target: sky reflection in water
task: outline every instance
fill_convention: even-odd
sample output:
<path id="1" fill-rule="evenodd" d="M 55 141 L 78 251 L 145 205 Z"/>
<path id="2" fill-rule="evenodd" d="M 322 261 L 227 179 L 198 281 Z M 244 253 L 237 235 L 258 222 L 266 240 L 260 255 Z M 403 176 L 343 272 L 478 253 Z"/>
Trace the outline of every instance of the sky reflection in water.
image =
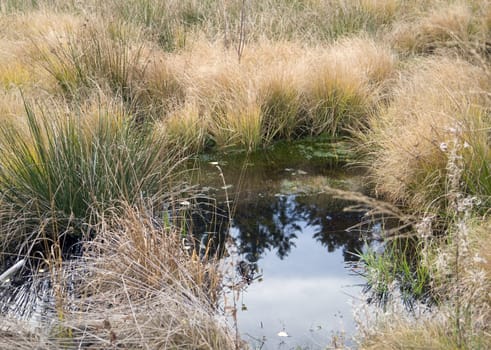
<path id="1" fill-rule="evenodd" d="M 252 203 L 240 202 L 235 215 L 232 234 L 237 238 L 239 252 L 250 261 L 256 261 L 263 276 L 262 282 L 253 282 L 244 294 L 242 300 L 248 310 L 239 312 L 239 325 L 244 338 L 258 347 L 266 340 L 262 349 L 291 349 L 298 345 L 315 349 L 327 346 L 333 332 L 344 332 L 348 335 L 353 333 L 354 329 L 349 295 L 359 295 L 361 278 L 352 274 L 344 261 L 357 260 L 351 253 L 362 249 L 363 244 L 358 232 L 347 233 L 345 229 L 359 222 L 359 216 L 351 213 L 338 212 L 339 207 L 323 206 L 318 203 L 333 204 L 325 195 L 309 196 L 272 196 L 260 199 Z M 280 337 L 276 334 L 284 329 L 291 337 Z M 254 228 L 258 233 L 254 235 Z"/>
<path id="2" fill-rule="evenodd" d="M 328 345 L 333 332 L 345 332 L 348 338 L 354 331 L 350 295 L 359 295 L 363 281 L 361 277 L 354 275 L 345 264 L 358 260 L 352 253 L 362 250 L 364 243 L 359 231 L 349 232 L 345 230 L 361 221 L 361 213 L 344 212 L 343 208 L 351 204 L 328 195 L 320 188 L 312 190 L 312 186 L 321 184 L 352 189 L 354 183 L 359 185 L 356 174 L 347 175 L 346 171 L 333 170 L 322 158 L 306 158 L 303 152 L 290 148 L 286 150 L 265 151 L 246 158 L 235 155 L 219 160 L 220 168 L 213 162 L 204 162 L 199 165 L 198 183 L 207 188 L 215 189 L 218 197 L 223 197 L 223 179 L 232 187 L 227 187 L 228 195 L 234 205 L 232 228 L 238 251 L 242 258 L 256 264 L 262 276 L 262 282 L 254 281 L 247 289 L 239 303 L 247 307 L 247 311 L 239 311 L 238 320 L 243 339 L 248 340 L 253 349 L 305 349 L 323 349 Z M 279 337 L 278 332 L 285 330 L 291 337 Z M 224 221 L 220 228 L 228 226 Z"/>

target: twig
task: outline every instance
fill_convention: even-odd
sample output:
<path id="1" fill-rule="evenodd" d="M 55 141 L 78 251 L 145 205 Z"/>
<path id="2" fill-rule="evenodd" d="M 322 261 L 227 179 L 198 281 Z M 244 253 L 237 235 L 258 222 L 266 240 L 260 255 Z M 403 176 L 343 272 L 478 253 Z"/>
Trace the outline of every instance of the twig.
<path id="1" fill-rule="evenodd" d="M 7 281 L 11 275 L 15 274 L 15 273 L 25 265 L 26 261 L 25 259 L 22 259 L 16 263 L 0 275 L 0 283 L 3 283 Z"/>

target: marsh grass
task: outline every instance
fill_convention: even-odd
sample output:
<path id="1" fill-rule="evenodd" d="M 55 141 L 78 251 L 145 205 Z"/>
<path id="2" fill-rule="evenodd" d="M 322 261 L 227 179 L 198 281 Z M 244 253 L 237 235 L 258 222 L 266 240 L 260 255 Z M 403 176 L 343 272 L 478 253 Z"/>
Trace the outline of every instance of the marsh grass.
<path id="1" fill-rule="evenodd" d="M 329 133 L 333 136 L 341 134 L 346 134 L 348 130 L 359 125 L 364 125 L 369 116 L 375 108 L 383 90 L 383 85 L 394 73 L 395 58 L 389 49 L 369 39 L 365 40 L 358 38 L 348 38 L 339 41 L 332 45 L 327 52 L 308 63 L 313 69 L 308 71 L 305 82 L 304 93 L 306 104 L 306 108 L 309 112 L 309 122 L 310 132 L 315 135 L 324 132 Z"/>
<path id="2" fill-rule="evenodd" d="M 297 88 L 298 84 L 294 75 L 283 71 L 275 70 L 271 74 L 271 78 L 265 79 L 264 86 L 259 87 L 259 94 L 261 101 L 261 112 L 263 116 L 262 126 L 265 144 L 269 144 L 275 140 L 280 139 L 292 140 L 306 131 L 301 129 L 306 125 L 306 118 L 307 112 L 303 103 L 301 91 Z"/>
<path id="3" fill-rule="evenodd" d="M 48 76 L 37 73 L 41 86 L 65 101 L 70 109 L 82 104 L 98 89 L 114 99 L 124 101 L 127 110 L 141 119 L 161 119 L 164 125 L 167 115 L 176 115 L 196 103 L 201 118 L 206 119 L 205 139 L 212 140 L 219 147 L 237 146 L 253 149 L 271 144 L 274 140 L 326 133 L 333 135 L 342 134 L 354 124 L 362 123 L 376 106 L 386 82 L 394 72 L 395 58 L 388 49 L 365 34 L 358 38 L 344 38 L 325 47 L 306 46 L 305 42 L 275 42 L 262 38 L 251 39 L 242 36 L 240 58 L 236 49 L 237 40 L 230 38 L 228 45 L 220 35 L 211 38 L 198 30 L 186 34 L 190 39 L 184 47 L 169 53 L 156 45 L 154 38 L 136 23 L 117 17 L 118 11 L 111 15 L 115 20 L 110 24 L 103 24 L 101 17 L 95 16 L 85 21 L 45 10 L 46 12 L 33 11 L 12 21 L 19 28 L 25 21 L 32 21 L 38 29 L 17 33 L 17 40 L 21 39 L 29 60 L 19 66 L 25 69 L 28 62 Z M 248 19 L 241 17 L 248 29 L 256 29 L 249 21 L 258 4 L 249 4 L 243 12 L 241 3 L 227 5 L 226 16 L 234 17 L 246 11 Z M 168 3 L 169 11 L 190 6 L 200 12 L 211 11 L 210 4 L 187 4 Z M 198 24 L 206 27 L 215 21 L 223 26 L 225 19 L 212 18 Z M 127 6 L 113 3 L 99 9 L 104 13 L 113 6 Z M 166 6 L 153 2 L 146 2 L 140 6 Z M 64 25 L 60 27 L 53 26 L 53 21 L 61 21 Z M 5 76 L 7 82 L 21 79 Z M 230 27 L 229 38 L 237 30 Z M 43 29 L 43 21 L 47 26 L 53 30 Z M 148 16 L 156 15 L 152 9 Z M 368 8 L 374 4 L 363 4 Z"/>
<path id="4" fill-rule="evenodd" d="M 182 229 L 151 209 L 139 209 L 122 204 L 113 215 L 98 219 L 97 239 L 84 243 L 84 257 L 62 265 L 51 277 L 68 273 L 73 279 L 71 285 L 65 284 L 65 297 L 57 304 L 49 304 L 44 307 L 56 309 L 47 312 L 37 328 L 28 327 L 28 322 L 13 318 L 0 325 L 0 348 L 7 349 L 13 346 L 21 348 L 60 349 L 121 347 L 125 348 L 174 349 L 232 349 L 236 347 L 232 333 L 220 317 L 217 304 L 221 289 L 221 276 L 218 261 L 212 254 L 199 255 L 186 249 L 182 242 Z M 63 317 L 60 316 L 59 310 L 63 310 Z"/>
<path id="5" fill-rule="evenodd" d="M 456 130 L 458 130 L 462 143 L 466 145 L 466 150 L 463 155 L 465 159 L 466 181 L 476 190 L 485 177 L 487 166 L 482 167 L 483 162 L 489 162 L 489 143 L 486 135 L 490 125 L 487 115 L 489 107 L 487 71 L 460 60 L 443 58 L 436 60 L 432 59 L 419 61 L 407 77 L 403 77 L 394 91 L 394 97 L 391 104 L 380 113 L 370 118 L 367 145 L 374 156 L 370 165 L 376 190 L 391 200 L 410 206 L 416 210 L 421 209 L 425 210 L 430 205 L 438 206 L 444 204 L 446 161 L 445 151 Z"/>
<path id="6" fill-rule="evenodd" d="M 430 285 L 431 277 L 428 267 L 420 263 L 421 258 L 417 249 L 419 243 L 413 238 L 396 238 L 396 239 L 386 242 L 383 253 L 378 253 L 370 249 L 359 254 L 360 260 L 366 265 L 366 270 L 363 274 L 367 281 L 367 285 L 364 292 L 370 294 L 370 302 L 374 303 L 383 308 L 390 299 L 392 291 L 391 286 L 398 285 L 401 300 L 408 309 L 412 309 L 413 305 L 419 302 L 424 302 L 430 304 L 434 302 L 429 285 Z"/>
<path id="7" fill-rule="evenodd" d="M 490 270 L 482 246 L 486 246 L 491 188 L 489 133 L 489 36 L 491 12 L 488 1 L 313 0 L 305 1 L 256 0 L 210 1 L 117 1 L 8 0 L 0 3 L 0 218 L 1 240 L 11 253 L 45 252 L 45 259 L 52 259 L 52 278 L 61 288 L 66 285 L 56 271 L 64 268 L 62 240 L 99 232 L 113 247 L 97 240 L 91 248 L 105 256 L 91 255 L 80 275 L 89 292 L 77 300 L 78 320 L 62 290 L 57 295 L 56 320 L 48 335 L 13 326 L 0 339 L 0 346 L 32 348 L 31 340 L 46 348 L 74 347 L 88 341 L 98 348 L 125 343 L 145 347 L 236 348 L 214 325 L 195 327 L 193 309 L 202 310 L 202 298 L 212 300 L 216 297 L 196 285 L 214 274 L 196 255 L 181 255 L 177 242 L 162 244 L 162 234 L 182 230 L 165 224 L 157 229 L 145 213 L 126 211 L 126 221 L 119 216 L 122 200 L 134 205 L 148 202 L 159 205 L 173 193 L 172 184 L 182 154 L 238 146 L 252 151 L 282 139 L 290 140 L 309 135 L 329 134 L 333 143 L 345 136 L 358 143 L 362 165 L 370 170 L 374 193 L 402 206 L 406 210 L 366 199 L 363 204 L 400 219 L 404 227 L 403 240 L 394 240 L 397 231 L 386 232 L 390 240 L 384 257 L 366 253 L 389 286 L 381 286 L 382 293 L 389 292 L 397 279 L 414 293 L 425 295 L 428 285 L 436 296 L 439 317 L 407 320 L 400 311 L 366 333 L 364 348 L 395 348 L 411 344 L 423 347 L 486 348 L 490 311 L 481 298 L 490 292 L 480 269 Z M 25 106 L 19 87 L 27 100 L 46 101 L 45 107 Z M 113 294 L 124 304 L 109 306 Z M 168 267 L 148 256 L 154 254 L 167 263 Z M 210 321 L 207 305 L 201 319 Z M 124 272 L 117 259 L 127 262 Z M 178 254 L 161 255 L 160 249 Z"/>
<path id="8" fill-rule="evenodd" d="M 124 99 L 131 100 L 131 79 L 138 74 L 142 74 L 144 67 L 139 67 L 142 46 L 131 47 L 129 33 L 132 29 L 126 28 L 124 24 L 118 23 L 106 27 L 97 23 L 87 23 L 77 32 L 67 33 L 67 40 L 55 42 L 52 47 L 38 47 L 42 66 L 56 79 L 62 92 L 72 98 L 82 92 L 81 88 L 90 88 L 98 85 L 107 88 Z"/>
<path id="9" fill-rule="evenodd" d="M 196 103 L 191 102 L 184 105 L 183 107 L 172 112 L 166 117 L 156 123 L 155 132 L 166 138 L 171 147 L 179 147 L 187 153 L 196 154 L 205 150 L 209 136 L 207 135 L 209 118 L 205 115 L 202 115 Z"/>
<path id="10" fill-rule="evenodd" d="M 413 344 L 427 348 L 434 347 L 469 349 L 484 349 L 490 346 L 489 323 L 491 312 L 489 305 L 489 271 L 486 260 L 481 255 L 481 246 L 489 241 L 489 235 L 483 237 L 482 230 L 489 226 L 489 219 L 483 218 L 480 213 L 481 198 L 487 198 L 485 194 L 474 196 L 464 193 L 467 189 L 464 179 L 466 165 L 464 155 L 466 148 L 460 130 L 456 129 L 452 131 L 453 137 L 445 150 L 446 170 L 443 180 L 446 184 L 444 195 L 446 203 L 445 214 L 440 211 L 426 212 L 414 224 L 409 234 L 417 240 L 418 244 L 413 245 L 417 255 L 416 264 L 416 273 L 409 281 L 418 288 L 413 290 L 410 295 L 416 296 L 418 291 L 423 290 L 428 292 L 435 304 L 429 311 L 428 315 L 412 313 L 408 316 L 406 312 L 396 308 L 397 299 L 393 299 L 389 309 L 384 309 L 385 314 L 378 319 L 376 328 L 371 329 L 362 329 L 365 333 L 362 347 L 373 348 L 376 343 L 378 348 L 389 348 L 400 347 L 402 340 L 409 341 Z M 386 294 L 394 291 L 393 280 L 397 278 L 397 285 L 404 285 L 404 281 L 397 272 L 402 268 L 403 272 L 402 276 L 407 276 L 406 271 L 411 271 L 404 257 L 406 252 L 387 250 L 380 255 L 366 254 L 364 259 L 368 264 L 368 273 L 375 288 L 387 300 Z"/>
<path id="11" fill-rule="evenodd" d="M 465 57 L 471 56 L 475 50 L 485 54 L 486 41 L 489 41 L 489 26 L 485 19 L 490 6 L 485 2 L 475 1 L 458 1 L 456 2 L 437 2 L 427 10 L 423 10 L 418 16 L 407 21 L 403 20 L 395 24 L 393 30 L 388 36 L 394 48 L 403 54 L 430 54 L 447 51 L 451 51 Z"/>
<path id="12" fill-rule="evenodd" d="M 27 254 L 34 244 L 45 235 L 54 241 L 61 234 L 82 236 L 84 224 L 90 223 L 94 209 L 102 211 L 118 200 L 125 200 L 132 204 L 144 199 L 160 200 L 172 189 L 171 175 L 180 162 L 180 149 L 166 149 L 164 139 L 158 139 L 143 125 L 138 126 L 128 117 L 106 114 L 102 109 L 95 123 L 84 127 L 85 121 L 82 116 L 57 114 L 35 114 L 32 108 L 26 103 L 28 129 L 27 138 L 9 124 L 3 124 L 0 129 L 2 137 L 1 152 L 0 188 L 3 206 L 2 213 L 2 245 L 9 250 L 23 247 L 22 251 Z M 15 227 L 10 226 L 12 222 L 16 222 Z"/>

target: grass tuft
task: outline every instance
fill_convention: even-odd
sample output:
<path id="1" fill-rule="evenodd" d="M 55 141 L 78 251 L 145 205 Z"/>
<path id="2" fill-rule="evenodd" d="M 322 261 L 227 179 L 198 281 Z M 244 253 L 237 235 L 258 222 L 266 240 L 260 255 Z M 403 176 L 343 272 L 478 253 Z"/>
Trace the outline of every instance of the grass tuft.
<path id="1" fill-rule="evenodd" d="M 134 204 L 144 199 L 159 201 L 172 188 L 171 173 L 180 161 L 180 149 L 166 149 L 164 140 L 155 138 L 145 125 L 138 126 L 128 117 L 107 114 L 101 109 L 96 121 L 86 120 L 80 115 L 63 115 L 61 111 L 54 115 L 37 115 L 27 103 L 26 108 L 28 133 L 24 136 L 10 124 L 0 125 L 1 144 L 0 153 L 0 189 L 2 204 L 1 216 L 2 230 L 1 244 L 17 251 L 23 245 L 23 253 L 28 253 L 41 237 L 57 240 L 59 235 L 80 236 L 84 231 L 84 225 L 90 223 L 94 209 L 103 211 L 122 199 Z"/>
<path id="2" fill-rule="evenodd" d="M 491 125 L 488 114 L 490 106 L 487 94 L 488 83 L 486 71 L 460 60 L 440 58 L 418 61 L 409 71 L 408 75 L 400 79 L 399 86 L 395 88 L 394 98 L 391 104 L 379 114 L 370 117 L 370 129 L 366 146 L 369 153 L 374 156 L 369 159 L 376 191 L 393 201 L 406 204 L 416 210 L 425 210 L 428 206 L 444 204 L 446 164 L 446 154 L 455 133 L 466 148 L 464 153 L 466 174 L 465 178 L 471 193 L 489 196 L 486 187 L 489 181 L 486 175 L 487 167 L 481 165 L 490 161 L 489 142 L 486 135 Z"/>

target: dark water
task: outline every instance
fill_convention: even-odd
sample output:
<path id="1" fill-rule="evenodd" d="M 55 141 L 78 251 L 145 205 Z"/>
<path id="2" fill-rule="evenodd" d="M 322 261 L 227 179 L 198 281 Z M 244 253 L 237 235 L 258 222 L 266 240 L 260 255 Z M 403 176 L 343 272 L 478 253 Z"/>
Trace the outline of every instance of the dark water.
<path id="1" fill-rule="evenodd" d="M 342 211 L 349 203 L 326 194 L 326 186 L 360 191 L 361 176 L 335 164 L 330 156 L 315 150 L 326 146 L 306 143 L 288 147 L 280 145 L 275 149 L 247 156 L 239 153 L 207 158 L 200 162 L 197 180 L 208 193 L 216 195 L 219 203 L 228 197 L 232 214 L 231 230 L 239 256 L 251 266 L 257 279 L 250 284 L 239 301 L 238 323 L 243 339 L 247 340 L 254 349 L 319 349 L 328 346 L 333 335 L 344 335 L 347 339 L 355 332 L 350 300 L 360 294 L 364 280 L 351 271 L 358 258 L 352 253 L 361 251 L 369 238 L 358 229 L 347 230 L 362 221 L 362 214 Z"/>

